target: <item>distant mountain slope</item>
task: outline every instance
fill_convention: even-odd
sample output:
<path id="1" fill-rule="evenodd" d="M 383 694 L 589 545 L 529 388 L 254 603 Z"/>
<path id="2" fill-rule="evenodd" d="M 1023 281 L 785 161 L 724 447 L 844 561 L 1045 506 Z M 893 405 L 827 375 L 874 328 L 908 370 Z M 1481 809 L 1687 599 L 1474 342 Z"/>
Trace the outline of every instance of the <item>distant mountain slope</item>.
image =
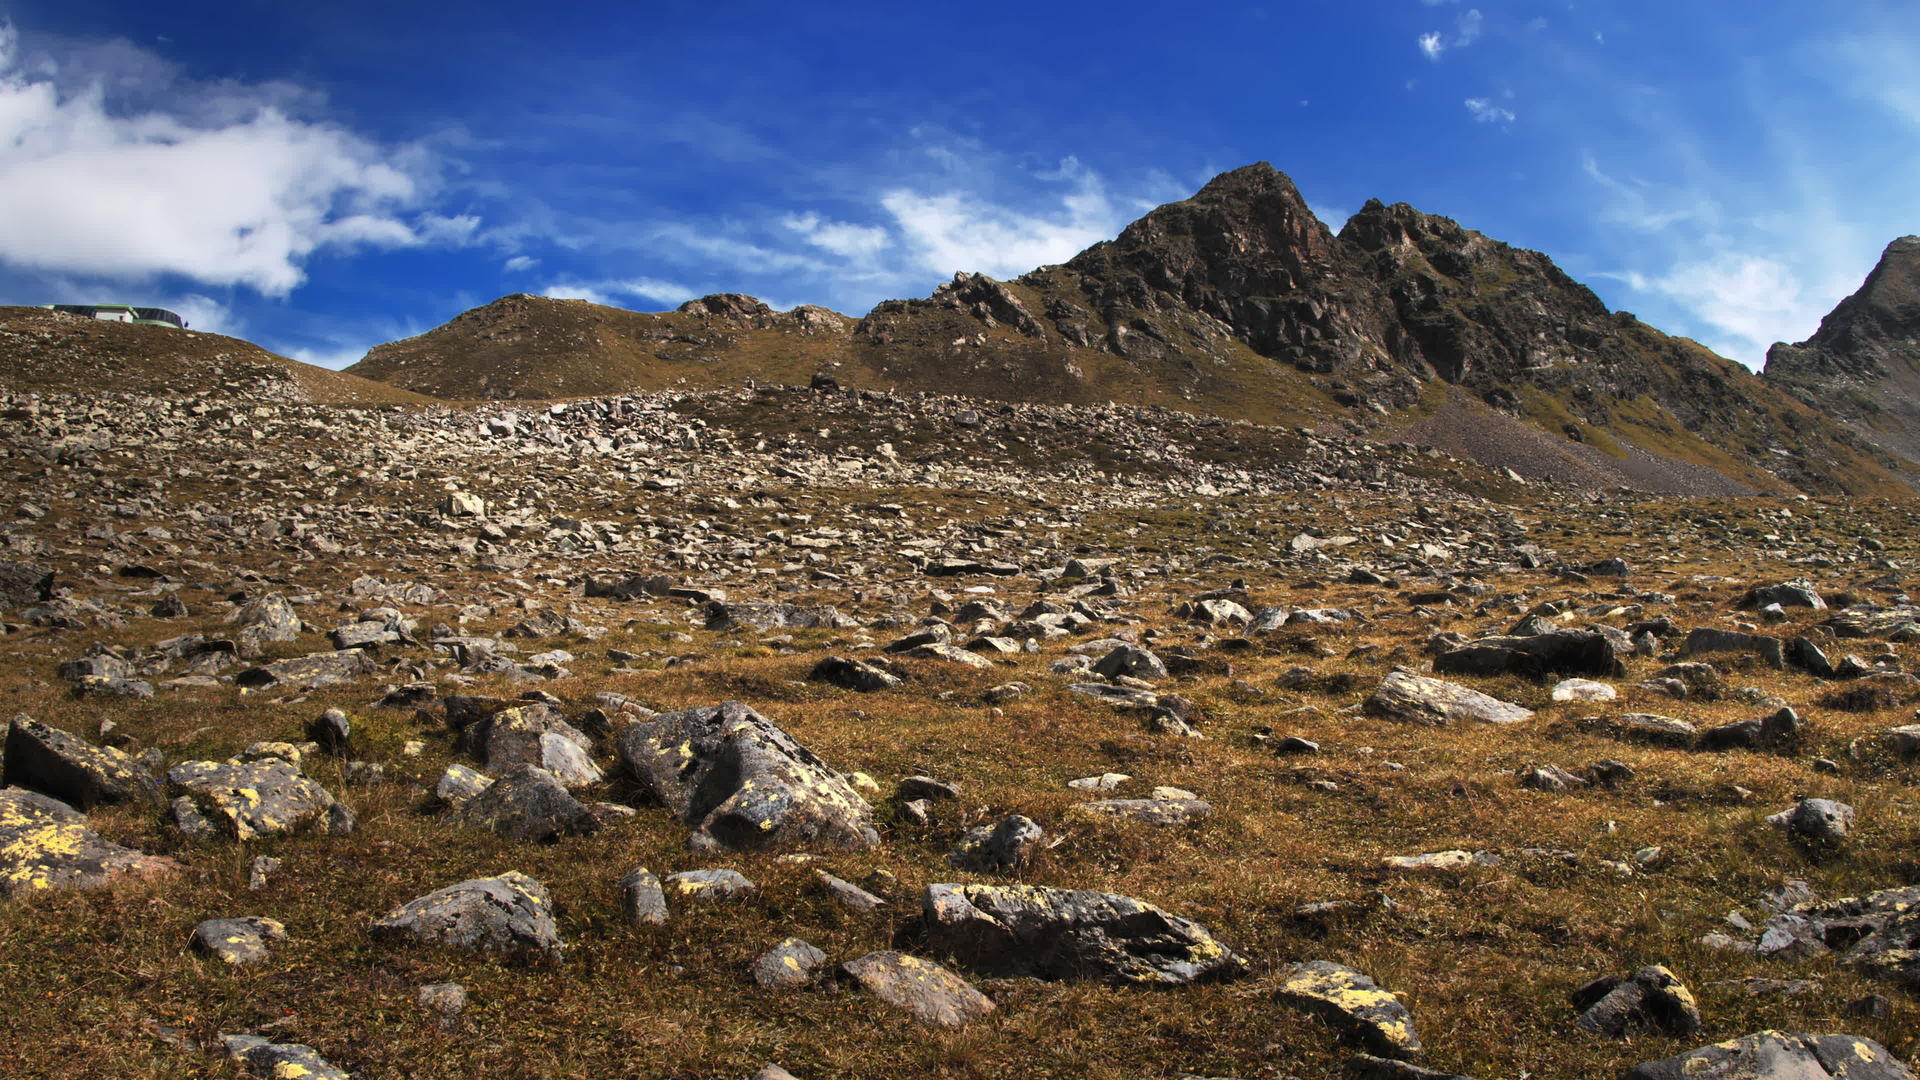
<path id="1" fill-rule="evenodd" d="M 17 391 L 81 393 L 117 392 L 168 395 L 221 392 L 291 399 L 320 404 L 369 405 L 423 403 L 431 400 L 387 384 L 299 362 L 235 338 L 171 328 L 110 322 L 37 308 L 0 306 L 0 388 Z"/>
<path id="2" fill-rule="evenodd" d="M 1336 237 L 1311 211 L 1289 178 L 1263 162 L 1222 174 L 1189 199 L 1156 208 L 1109 241 L 1009 282 L 963 272 L 925 299 L 884 301 L 855 324 L 817 308 L 779 314 L 746 296 L 714 296 L 663 314 L 640 314 L 578 302 L 513 296 L 463 315 L 428 334 L 377 348 L 349 371 L 446 398 L 574 396 L 671 385 L 724 386 L 751 380 L 797 382 L 830 370 L 843 384 L 1052 403 L 1123 401 L 1275 424 L 1337 425 L 1382 436 L 1434 428 L 1420 423 L 1465 390 L 1502 416 L 1621 463 L 1619 475 L 1684 479 L 1703 466 L 1745 490 L 1895 491 L 1901 464 L 1739 365 L 1615 312 L 1540 253 L 1517 249 L 1408 206 L 1370 202 Z M 1506 467 L 1521 439 L 1483 456 Z M 1455 452 L 1475 453 L 1468 430 L 1452 441 Z M 1537 474 L 1553 473 L 1558 451 L 1543 454 Z"/>
<path id="3" fill-rule="evenodd" d="M 1776 343 L 1769 351 L 1763 376 L 1802 400 L 1847 423 L 1874 444 L 1911 460 L 1920 461 L 1920 235 L 1894 239 L 1858 291 L 1844 300 L 1824 319 L 1812 338 L 1797 344 Z"/>
<path id="4" fill-rule="evenodd" d="M 802 381 L 844 352 L 852 320 L 823 308 L 807 307 L 780 314 L 754 298 L 727 293 L 689 302 L 674 312 L 654 314 L 634 312 L 578 300 L 514 294 L 463 314 L 425 334 L 376 347 L 346 372 L 442 398 L 460 400 L 576 397 L 659 389 L 681 383 L 697 388 L 738 385 L 747 379 Z"/>

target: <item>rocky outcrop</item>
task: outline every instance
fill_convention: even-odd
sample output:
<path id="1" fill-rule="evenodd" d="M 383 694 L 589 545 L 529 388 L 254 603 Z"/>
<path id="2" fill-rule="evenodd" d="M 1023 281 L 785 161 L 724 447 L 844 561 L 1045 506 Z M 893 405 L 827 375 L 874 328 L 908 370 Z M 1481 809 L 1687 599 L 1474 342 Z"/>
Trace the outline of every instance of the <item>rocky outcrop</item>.
<path id="1" fill-rule="evenodd" d="M 1703 1047 L 1662 1060 L 1640 1064 L 1626 1073 L 1626 1080 L 1914 1080 L 1914 1074 L 1882 1045 L 1869 1039 L 1839 1034 L 1803 1034 L 1768 1030 Z"/>
<path id="2" fill-rule="evenodd" d="M 842 777 L 763 715 L 736 701 L 665 714 L 632 725 L 619 737 L 619 756 L 642 789 L 678 815 L 692 831 L 693 847 L 741 850 L 862 849 L 879 843 L 868 804 Z"/>
<path id="3" fill-rule="evenodd" d="M 1892 240 L 1860 288 L 1831 311 L 1810 338 L 1797 344 L 1775 343 L 1768 353 L 1763 377 L 1808 404 L 1842 420 L 1870 442 L 1910 460 L 1920 460 L 1920 236 L 1907 236 Z"/>
<path id="4" fill-rule="evenodd" d="M 923 899 L 923 925 L 930 946 L 987 975 L 1028 975 L 1049 980 L 1082 979 L 1118 984 L 1165 986 L 1237 977 L 1246 970 L 1245 962 L 1212 937 L 1204 926 L 1130 897 L 1092 891 L 1017 885 L 929 884 Z"/>
<path id="5" fill-rule="evenodd" d="M 376 937 L 403 939 L 450 948 L 495 953 L 518 959 L 558 958 L 564 948 L 553 917 L 550 897 L 543 884 L 517 872 L 508 872 L 497 877 L 467 880 L 414 899 L 372 924 L 371 931 Z"/>

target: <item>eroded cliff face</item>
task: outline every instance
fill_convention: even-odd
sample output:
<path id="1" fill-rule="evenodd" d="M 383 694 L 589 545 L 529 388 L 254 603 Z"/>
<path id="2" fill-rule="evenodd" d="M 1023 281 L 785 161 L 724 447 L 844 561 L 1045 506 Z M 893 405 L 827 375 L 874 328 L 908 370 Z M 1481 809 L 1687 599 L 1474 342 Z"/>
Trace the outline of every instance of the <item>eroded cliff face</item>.
<path id="1" fill-rule="evenodd" d="M 1858 291 L 1838 304 L 1809 339 L 1798 344 L 1776 343 L 1769 351 L 1764 373 L 1767 380 L 1850 426 L 1876 445 L 1913 460 L 1920 460 L 1920 235 L 1894 239 Z"/>

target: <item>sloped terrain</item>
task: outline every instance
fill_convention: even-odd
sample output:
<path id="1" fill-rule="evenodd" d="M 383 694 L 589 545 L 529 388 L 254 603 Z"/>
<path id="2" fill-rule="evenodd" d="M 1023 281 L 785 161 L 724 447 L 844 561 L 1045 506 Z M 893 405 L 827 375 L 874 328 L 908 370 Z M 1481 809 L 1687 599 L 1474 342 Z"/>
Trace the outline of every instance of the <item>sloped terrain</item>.
<path id="1" fill-rule="evenodd" d="M 425 402 L 429 400 L 388 384 L 295 361 L 239 339 L 163 327 L 116 323 L 29 307 L 0 307 L 0 389 L 65 393 L 174 395 L 215 392 L 255 395 L 322 404 L 378 405 Z"/>
<path id="2" fill-rule="evenodd" d="M 215 410 L 199 399 L 5 393 L 1 429 L 0 692 L 24 722 L 6 742 L 0 842 L 0 1052 L 20 1077 L 1008 1077 L 1062 1078 L 1411 1076 L 1357 1052 L 1410 1056 L 1443 1075 L 1597 1077 L 1766 1029 L 1858 1078 L 1899 1077 L 1920 1052 L 1909 908 L 1920 873 L 1918 513 L 1911 499 L 1654 498 L 1514 480 L 1431 449 L 1146 407 L 1044 405 L 915 393 L 764 387 L 456 408 L 340 409 L 247 396 Z M 79 832 L 145 869 L 63 888 L 47 872 Z M 850 830 L 787 836 L 793 805 L 850 815 Z M 1412 405 L 1459 427 L 1485 405 L 1460 397 Z"/>
<path id="3" fill-rule="evenodd" d="M 1797 344 L 1777 343 L 1769 351 L 1764 377 L 1807 403 L 1848 424 L 1869 442 L 1910 460 L 1920 460 L 1920 237 L 1908 236 L 1892 241 L 1859 290 L 1831 311 L 1811 338 Z"/>
<path id="4" fill-rule="evenodd" d="M 1409 206 L 1370 202 L 1336 237 L 1312 213 L 1289 179 L 1264 163 L 1222 174 L 1189 199 L 1156 208 L 1109 241 L 1008 283 L 962 272 L 927 299 L 884 301 L 856 323 L 814 307 L 779 314 L 747 296 L 710 296 L 671 313 L 639 314 L 573 301 L 508 296 L 417 338 L 379 347 L 350 371 L 447 399 L 563 397 L 661 388 L 718 389 L 758 382 L 803 383 L 822 373 L 849 387 L 960 394 L 1020 402 L 1149 405 L 1257 422 L 1364 431 L 1407 427 L 1454 385 L 1551 440 L 1582 444 L 1620 463 L 1601 470 L 1629 477 L 1647 472 L 1633 462 L 1664 458 L 1662 491 L 1705 468 L 1745 490 L 1892 493 L 1912 467 L 1889 442 L 1871 443 L 1730 361 L 1615 312 L 1539 253 L 1516 249 Z M 1465 440 L 1449 448 L 1491 464 L 1498 456 Z M 1562 447 L 1543 454 L 1545 464 L 1581 450 Z M 1695 493 L 1730 490 L 1711 479 Z"/>

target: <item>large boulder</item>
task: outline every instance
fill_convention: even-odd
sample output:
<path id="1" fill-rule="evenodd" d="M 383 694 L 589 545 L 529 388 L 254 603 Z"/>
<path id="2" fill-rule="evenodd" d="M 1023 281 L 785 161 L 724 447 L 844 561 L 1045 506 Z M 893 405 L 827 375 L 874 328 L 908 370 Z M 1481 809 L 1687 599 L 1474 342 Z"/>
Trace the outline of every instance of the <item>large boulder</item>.
<path id="1" fill-rule="evenodd" d="M 464 729 L 464 736 L 489 773 L 497 774 L 523 764 L 543 769 L 569 788 L 601 782 L 603 773 L 591 759 L 592 739 L 569 723 L 559 711 L 545 704 L 530 703 L 487 713 Z"/>
<path id="2" fill-rule="evenodd" d="M 1441 674 L 1491 675 L 1514 674 L 1540 679 L 1550 674 L 1616 677 L 1624 674 L 1624 664 L 1615 641 L 1605 634 L 1590 630 L 1558 629 L 1529 636 L 1504 636 L 1479 639 L 1442 653 L 1434 659 L 1434 671 Z"/>
<path id="3" fill-rule="evenodd" d="M 1769 1030 L 1699 1048 L 1666 1059 L 1641 1064 L 1625 1073 L 1626 1080 L 1915 1080 L 1915 1074 L 1876 1041 L 1843 1034 L 1804 1034 Z"/>
<path id="4" fill-rule="evenodd" d="M 457 949 L 496 953 L 519 959 L 559 958 L 564 948 L 552 915 L 550 898 L 544 884 L 512 870 L 501 876 L 464 881 L 414 899 L 372 924 L 371 931 L 376 937 L 401 938 Z"/>
<path id="5" fill-rule="evenodd" d="M 1388 675 L 1365 705 L 1365 710 L 1372 715 L 1429 725 L 1441 726 L 1453 722 L 1476 721 L 1497 724 L 1510 724 L 1526 720 L 1534 714 L 1529 710 L 1462 686 L 1397 669 Z"/>
<path id="6" fill-rule="evenodd" d="M 1051 980 L 1085 979 L 1115 984 L 1173 985 L 1238 977 L 1247 970 L 1244 961 L 1211 936 L 1206 927 L 1134 898 L 1101 892 L 1019 885 L 931 884 L 923 897 L 923 921 L 930 946 L 987 975 L 1028 976 Z"/>
<path id="7" fill-rule="evenodd" d="M 296 766 L 276 757 L 253 761 L 193 761 L 180 764 L 167 772 L 167 792 L 174 797 L 174 819 L 184 830 L 195 831 L 208 821 L 222 833 L 242 841 L 307 832 L 350 833 L 355 822 L 350 811 L 319 783 L 301 774 Z"/>
<path id="8" fill-rule="evenodd" d="M 586 806 L 577 801 L 551 773 L 532 765 L 517 765 L 478 793 L 460 804 L 452 816 L 461 825 L 486 830 L 504 837 L 533 842 L 551 842 L 565 836 L 590 834 L 598 829 L 600 823 Z"/>
<path id="9" fill-rule="evenodd" d="M 153 856 L 104 840 L 88 828 L 86 815 L 51 797 L 15 788 L 0 789 L 0 898 L 39 891 L 70 888 L 87 889 L 104 887 L 123 877 L 145 877 L 172 872 L 179 866 L 170 859 Z"/>
<path id="10" fill-rule="evenodd" d="M 11 721 L 5 741 L 4 772 L 0 776 L 0 785 L 26 787 L 45 793 L 85 811 L 99 804 L 158 804 L 162 797 L 161 783 L 144 768 L 118 749 L 93 745 L 79 737 L 20 716 Z"/>
<path id="11" fill-rule="evenodd" d="M 870 806 L 837 772 L 762 715 L 738 701 L 663 714 L 631 725 L 618 740 L 621 760 L 643 790 L 672 810 L 692 831 L 691 843 L 697 849 L 759 850 L 804 848 L 863 849 L 878 844 Z"/>

